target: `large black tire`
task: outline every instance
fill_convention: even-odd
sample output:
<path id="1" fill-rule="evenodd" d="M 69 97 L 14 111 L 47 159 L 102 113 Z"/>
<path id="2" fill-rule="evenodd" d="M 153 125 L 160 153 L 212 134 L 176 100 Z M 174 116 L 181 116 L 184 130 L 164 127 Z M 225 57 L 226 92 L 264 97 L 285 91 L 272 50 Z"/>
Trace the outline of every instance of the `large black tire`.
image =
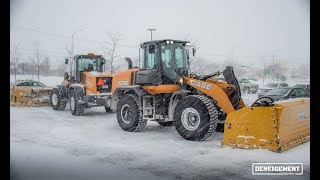
<path id="1" fill-rule="evenodd" d="M 169 121 L 165 122 L 157 121 L 158 124 L 162 126 L 173 126 L 174 121 Z"/>
<path id="2" fill-rule="evenodd" d="M 129 94 L 122 96 L 122 97 L 117 104 L 116 115 L 117 113 L 117 118 L 119 125 L 124 131 L 137 132 L 142 130 L 145 126 L 147 122 L 147 120 L 146 119 L 142 119 L 142 112 L 140 109 L 139 100 L 137 96 L 130 94 Z"/>
<path id="3" fill-rule="evenodd" d="M 86 106 L 85 103 L 82 103 L 86 100 L 84 98 L 84 94 L 85 93 L 81 92 L 76 93 L 76 92 L 72 90 L 71 92 L 70 90 L 70 101 L 69 99 L 70 105 L 70 110 L 72 115 L 78 116 L 82 116 L 84 112 L 85 106 Z"/>
<path id="4" fill-rule="evenodd" d="M 190 95 L 185 97 L 181 100 L 180 100 L 175 109 L 174 116 L 174 124 L 177 131 L 182 137 L 188 140 L 197 141 L 204 140 L 208 138 L 215 130 L 218 124 L 218 112 L 216 107 L 212 100 L 204 96 L 200 95 Z"/>
<path id="5" fill-rule="evenodd" d="M 67 100 L 63 98 L 64 94 L 57 88 L 53 88 L 51 92 L 50 93 L 50 104 L 53 109 L 57 111 L 63 111 L 65 109 L 67 102 Z"/>

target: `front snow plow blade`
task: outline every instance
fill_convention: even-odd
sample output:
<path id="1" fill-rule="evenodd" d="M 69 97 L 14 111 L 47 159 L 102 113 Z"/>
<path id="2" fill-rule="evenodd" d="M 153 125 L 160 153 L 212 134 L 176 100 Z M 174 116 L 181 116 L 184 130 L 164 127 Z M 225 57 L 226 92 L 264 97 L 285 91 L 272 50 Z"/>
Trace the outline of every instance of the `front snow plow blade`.
<path id="1" fill-rule="evenodd" d="M 277 152 L 282 152 L 299 145 L 310 140 L 310 99 L 298 99 L 293 101 L 280 101 L 271 106 L 263 107 L 245 107 L 228 114 L 224 127 L 224 137 L 222 143 L 223 146 L 227 146 L 235 148 L 256 149 L 266 149 Z"/>
<path id="2" fill-rule="evenodd" d="M 44 88 L 40 90 L 30 89 L 13 90 L 10 96 L 10 105 L 15 106 L 30 106 L 28 107 L 43 105 L 49 105 L 49 94 L 51 90 L 51 88 Z"/>

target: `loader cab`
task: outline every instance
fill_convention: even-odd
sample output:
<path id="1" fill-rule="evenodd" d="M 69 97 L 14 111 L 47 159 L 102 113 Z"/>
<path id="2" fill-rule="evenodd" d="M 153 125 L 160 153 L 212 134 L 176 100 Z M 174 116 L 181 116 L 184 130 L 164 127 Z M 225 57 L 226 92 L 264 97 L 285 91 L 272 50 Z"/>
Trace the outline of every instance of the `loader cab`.
<path id="1" fill-rule="evenodd" d="M 74 74 L 73 79 L 74 82 L 81 82 L 81 74 L 84 72 L 89 72 L 93 71 L 98 72 L 103 72 L 104 70 L 105 59 L 104 59 L 102 55 L 95 55 L 91 53 L 88 53 L 88 55 L 76 55 L 74 58 L 74 62 L 75 62 L 73 70 Z"/>
<path id="2" fill-rule="evenodd" d="M 173 40 L 167 39 L 169 40 L 162 40 L 145 42 L 140 45 L 139 60 L 139 67 L 140 69 L 137 74 L 137 84 L 142 85 L 151 85 L 172 84 L 176 84 L 178 76 L 177 71 L 182 71 L 187 75 L 189 71 L 189 41 L 183 41 Z"/>

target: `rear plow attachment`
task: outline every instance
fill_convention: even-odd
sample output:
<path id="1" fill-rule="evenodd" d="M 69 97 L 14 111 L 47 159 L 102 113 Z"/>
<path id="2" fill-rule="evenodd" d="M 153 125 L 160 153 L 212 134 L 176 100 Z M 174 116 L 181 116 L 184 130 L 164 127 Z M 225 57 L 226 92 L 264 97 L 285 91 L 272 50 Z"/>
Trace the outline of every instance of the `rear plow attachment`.
<path id="1" fill-rule="evenodd" d="M 258 107 L 245 107 L 233 112 L 229 113 L 225 122 L 224 129 L 224 137 L 221 145 L 235 148 L 254 149 L 266 149 L 277 152 L 282 152 L 292 148 L 310 140 L 310 99 L 297 99 L 295 100 L 279 101 L 270 106 Z"/>
<path id="2" fill-rule="evenodd" d="M 13 106 L 29 106 L 29 107 L 45 105 L 49 105 L 49 94 L 50 90 L 34 90 L 31 89 L 27 90 L 17 90 L 10 95 L 10 105 Z"/>

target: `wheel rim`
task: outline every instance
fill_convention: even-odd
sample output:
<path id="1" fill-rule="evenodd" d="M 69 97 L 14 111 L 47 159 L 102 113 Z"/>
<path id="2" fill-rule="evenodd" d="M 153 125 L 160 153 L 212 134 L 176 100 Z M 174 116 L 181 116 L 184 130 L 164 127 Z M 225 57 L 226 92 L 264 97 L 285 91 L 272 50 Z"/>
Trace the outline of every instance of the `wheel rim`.
<path id="1" fill-rule="evenodd" d="M 125 104 L 121 109 L 121 117 L 123 121 L 123 122 L 127 123 L 127 124 L 131 122 L 132 118 L 132 112 L 130 106 L 127 104 Z"/>
<path id="2" fill-rule="evenodd" d="M 57 95 L 55 94 L 53 94 L 51 99 L 53 104 L 53 105 L 57 105 L 58 99 Z"/>
<path id="3" fill-rule="evenodd" d="M 182 123 L 185 128 L 189 130 L 194 130 L 198 128 L 200 124 L 200 116 L 198 112 L 198 111 L 193 108 L 187 108 L 182 112 L 181 119 Z"/>
<path id="4" fill-rule="evenodd" d="M 71 97 L 70 104 L 71 109 L 74 110 L 75 108 L 75 101 L 74 97 Z"/>
<path id="5" fill-rule="evenodd" d="M 249 93 L 249 89 L 246 88 L 244 91 L 245 94 L 248 94 Z"/>

